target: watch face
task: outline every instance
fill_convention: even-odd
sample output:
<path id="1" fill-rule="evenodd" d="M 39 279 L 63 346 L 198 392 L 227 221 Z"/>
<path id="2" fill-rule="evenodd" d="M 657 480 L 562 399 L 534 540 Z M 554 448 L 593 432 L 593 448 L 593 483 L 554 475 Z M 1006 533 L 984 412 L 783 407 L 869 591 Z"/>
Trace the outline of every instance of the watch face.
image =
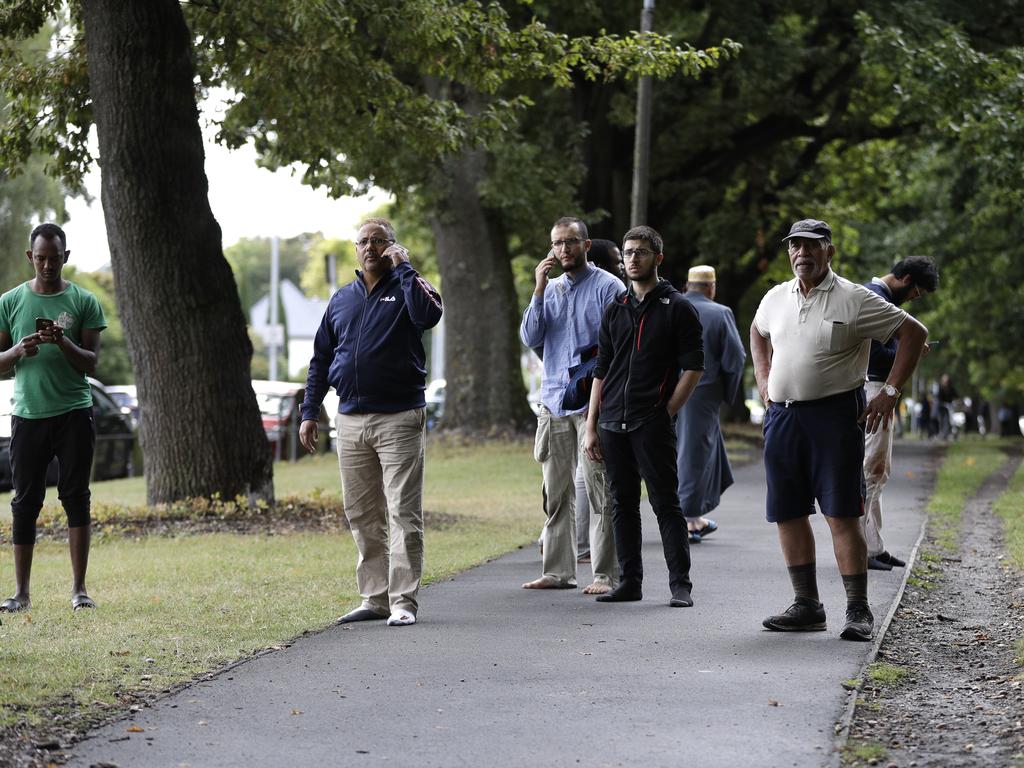
<path id="1" fill-rule="evenodd" d="M 890 384 L 886 384 L 883 388 L 884 392 L 891 397 L 898 395 L 898 390 L 894 386 Z"/>

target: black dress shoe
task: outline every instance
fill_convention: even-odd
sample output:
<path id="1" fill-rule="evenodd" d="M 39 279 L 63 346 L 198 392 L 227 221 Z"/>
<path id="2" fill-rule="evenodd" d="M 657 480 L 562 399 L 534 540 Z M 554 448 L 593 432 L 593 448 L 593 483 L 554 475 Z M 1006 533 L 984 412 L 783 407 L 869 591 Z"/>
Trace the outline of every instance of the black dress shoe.
<path id="1" fill-rule="evenodd" d="M 882 560 L 878 555 L 874 557 L 868 557 L 867 566 L 869 570 L 892 571 L 893 565 Z"/>
<path id="2" fill-rule="evenodd" d="M 669 607 L 692 607 L 694 602 L 689 592 L 685 590 L 681 589 L 672 594 L 673 595 L 669 602 Z"/>
<path id="3" fill-rule="evenodd" d="M 638 601 L 642 600 L 642 590 L 640 585 L 634 584 L 620 583 L 617 587 L 610 592 L 596 597 L 596 601 L 601 602 L 619 602 Z"/>
<path id="4" fill-rule="evenodd" d="M 883 552 L 873 558 L 882 563 L 888 564 L 891 567 L 905 567 L 905 561 L 895 557 L 886 551 Z"/>

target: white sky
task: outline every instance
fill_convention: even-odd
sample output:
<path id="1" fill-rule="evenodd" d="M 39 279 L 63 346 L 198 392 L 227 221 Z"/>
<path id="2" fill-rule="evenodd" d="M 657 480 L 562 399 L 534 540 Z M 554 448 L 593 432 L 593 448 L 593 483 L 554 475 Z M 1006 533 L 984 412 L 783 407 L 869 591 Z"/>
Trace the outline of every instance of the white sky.
<path id="1" fill-rule="evenodd" d="M 326 237 L 350 238 L 361 217 L 389 200 L 381 191 L 359 198 L 330 199 L 324 191 L 311 189 L 287 169 L 274 172 L 256 166 L 256 152 L 250 144 L 232 152 L 213 142 L 213 126 L 203 125 L 211 208 L 222 229 L 224 248 L 244 237 L 277 236 L 287 238 L 306 232 L 323 232 Z M 82 198 L 69 198 L 67 202 L 68 218 L 64 226 L 72 253 L 71 264 L 84 271 L 94 271 L 110 261 L 100 195 L 100 172 L 95 167 L 86 178 L 86 186 L 94 201 L 90 205 Z M 216 108 L 207 103 L 203 108 L 206 115 Z"/>

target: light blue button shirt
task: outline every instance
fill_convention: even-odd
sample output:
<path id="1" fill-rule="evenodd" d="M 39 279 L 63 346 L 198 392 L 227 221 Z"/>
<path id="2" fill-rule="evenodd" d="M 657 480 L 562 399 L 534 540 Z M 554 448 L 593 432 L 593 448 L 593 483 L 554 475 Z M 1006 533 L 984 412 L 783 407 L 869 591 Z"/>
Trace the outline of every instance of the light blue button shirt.
<path id="1" fill-rule="evenodd" d="M 540 401 L 557 417 L 583 412 L 586 408 L 570 411 L 562 410 L 561 403 L 569 378 L 569 368 L 581 363 L 581 353 L 598 344 L 600 325 L 604 310 L 624 288 L 623 283 L 611 274 L 588 263 L 579 276 L 572 280 L 564 274 L 549 281 L 542 298 L 534 295 L 524 313 L 520 331 L 521 342 L 532 349 L 543 348 L 543 371 Z"/>

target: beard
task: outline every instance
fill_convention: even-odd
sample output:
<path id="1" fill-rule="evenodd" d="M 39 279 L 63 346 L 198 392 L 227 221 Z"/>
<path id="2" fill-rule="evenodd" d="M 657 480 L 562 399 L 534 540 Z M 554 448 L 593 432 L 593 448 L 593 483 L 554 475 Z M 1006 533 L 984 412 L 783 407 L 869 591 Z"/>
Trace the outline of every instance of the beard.
<path id="1" fill-rule="evenodd" d="M 914 288 L 914 286 L 897 286 L 892 292 L 892 298 L 895 305 L 899 306 L 906 302 Z"/>
<path id="2" fill-rule="evenodd" d="M 651 280 L 656 274 L 657 265 L 652 260 L 649 266 L 645 269 L 635 269 L 631 272 L 627 272 L 627 276 L 630 280 L 638 282 L 646 282 Z"/>

